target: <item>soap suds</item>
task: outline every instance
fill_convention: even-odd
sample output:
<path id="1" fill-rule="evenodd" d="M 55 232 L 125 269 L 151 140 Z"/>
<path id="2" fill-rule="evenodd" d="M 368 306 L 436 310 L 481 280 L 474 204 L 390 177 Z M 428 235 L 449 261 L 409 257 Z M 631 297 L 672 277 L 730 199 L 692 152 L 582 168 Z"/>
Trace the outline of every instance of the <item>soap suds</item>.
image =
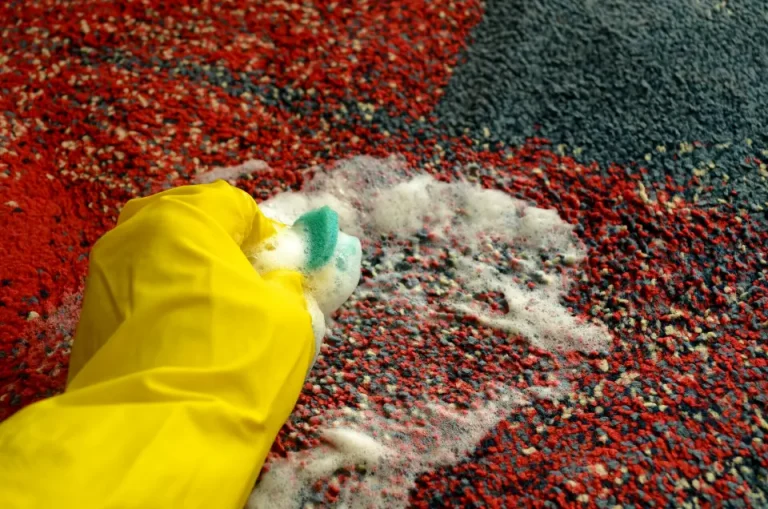
<path id="1" fill-rule="evenodd" d="M 404 299 L 418 308 L 424 308 L 425 300 L 403 289 L 402 275 L 395 267 L 405 259 L 404 252 L 417 236 L 428 239 L 430 246 L 426 253 L 437 264 L 444 265 L 443 252 L 461 253 L 450 260 L 454 267 L 446 272 L 451 281 L 445 285 L 442 307 L 475 317 L 481 322 L 525 337 L 538 346 L 550 350 L 606 351 L 611 337 L 602 327 L 577 320 L 558 300 L 567 286 L 567 266 L 577 263 L 585 256 L 571 225 L 560 219 L 556 211 L 536 208 L 496 190 L 487 190 L 466 182 L 448 183 L 438 181 L 427 174 L 414 174 L 397 158 L 382 160 L 366 157 L 358 157 L 340 164 L 328 172 L 318 172 L 302 193 L 282 193 L 260 205 L 265 215 L 290 223 L 309 210 L 327 205 L 338 211 L 342 230 L 360 236 L 364 251 L 375 244 L 381 252 L 374 276 L 366 280 L 358 296 L 371 294 L 393 300 Z M 510 310 L 506 315 L 494 315 L 477 302 L 475 294 L 492 291 L 502 292 Z M 542 255 L 559 261 L 558 265 L 542 263 Z M 505 250 L 514 256 L 502 259 Z M 429 312 L 435 312 L 440 306 L 432 306 Z M 509 274 L 510 267 L 518 269 Z"/>
<path id="2" fill-rule="evenodd" d="M 511 341 L 522 338 L 531 346 L 555 354 L 571 352 L 605 352 L 610 346 L 611 336 L 602 325 L 574 316 L 560 301 L 572 282 L 574 268 L 586 255 L 571 226 L 554 211 L 537 208 L 497 190 L 488 190 L 466 182 L 441 182 L 426 173 L 410 169 L 398 158 L 381 159 L 359 157 L 339 163 L 326 171 L 319 169 L 301 192 L 282 193 L 260 205 L 265 214 L 288 224 L 309 210 L 328 205 L 339 213 L 341 230 L 360 237 L 363 248 L 363 280 L 345 308 L 347 313 L 355 313 L 361 301 L 386 303 L 387 308 L 415 326 L 447 318 L 471 321 L 508 333 Z M 534 385 L 522 392 L 510 387 L 487 382 L 469 392 L 472 402 L 469 410 L 454 408 L 433 395 L 422 400 L 414 399 L 386 411 L 380 406 L 358 403 L 358 408 L 347 408 L 322 415 L 315 425 L 323 444 L 273 460 L 253 493 L 248 507 L 303 507 L 305 503 L 328 504 L 325 493 L 333 493 L 336 507 L 401 507 L 407 504 L 408 494 L 419 474 L 459 461 L 474 450 L 478 442 L 508 414 L 531 399 L 561 399 L 569 394 L 569 386 L 556 368 L 544 377 L 553 383 L 547 386 Z M 415 349 L 414 355 L 435 354 Z"/>
<path id="3" fill-rule="evenodd" d="M 227 167 L 223 167 L 215 168 L 205 173 L 200 174 L 195 178 L 194 183 L 199 184 L 204 184 L 213 182 L 217 180 L 224 180 L 230 183 L 234 183 L 237 178 L 259 171 L 264 171 L 269 170 L 269 166 L 265 161 L 259 160 L 249 160 L 238 165 Z"/>
<path id="4" fill-rule="evenodd" d="M 257 253 L 246 253 L 249 257 L 255 269 L 261 274 L 281 268 L 292 268 L 303 267 L 306 263 L 308 247 L 306 246 L 306 242 L 300 232 L 290 228 L 283 228 L 273 236 L 264 241 Z"/>
<path id="5" fill-rule="evenodd" d="M 320 432 L 323 443 L 317 447 L 289 455 L 272 463 L 248 502 L 247 509 L 289 509 L 315 503 L 323 505 L 328 502 L 323 495 L 327 489 L 338 494 L 338 499 L 334 501 L 337 507 L 356 508 L 360 507 L 380 509 L 406 506 L 409 493 L 419 475 L 430 470 L 455 463 L 473 451 L 477 443 L 514 409 L 528 403 L 527 398 L 517 391 L 503 390 L 497 398 L 472 411 L 459 411 L 440 403 L 424 403 L 413 407 L 410 412 L 397 418 L 387 418 L 370 411 L 352 411 L 340 412 L 329 426 Z M 325 489 L 316 490 L 317 482 Z"/>
<path id="6" fill-rule="evenodd" d="M 318 340 L 324 336 L 325 329 L 316 318 L 322 317 L 323 324 L 350 296 L 360 282 L 362 253 L 359 239 L 343 232 L 337 232 L 337 240 L 329 260 L 318 268 L 309 268 L 307 262 L 311 256 L 310 236 L 303 225 L 292 225 L 290 217 L 287 224 L 281 226 L 277 233 L 258 245 L 252 250 L 245 253 L 258 273 L 264 274 L 277 270 L 289 270 L 302 272 L 304 276 L 304 287 L 308 300 L 309 311 L 313 318 L 313 328 L 316 334 L 323 331 Z"/>
<path id="7" fill-rule="evenodd" d="M 60 307 L 50 311 L 45 317 L 39 316 L 37 318 L 30 320 L 30 327 L 26 332 L 29 337 L 41 336 L 47 338 L 54 339 L 58 337 L 64 338 L 67 345 L 75 334 L 80 315 L 82 304 L 82 298 L 83 292 L 81 290 L 77 292 L 64 294 Z"/>
<path id="8" fill-rule="evenodd" d="M 480 292 L 490 290 L 501 292 L 510 311 L 503 315 L 494 315 L 489 313 L 477 302 L 464 298 L 464 302 L 455 302 L 452 307 L 461 314 L 475 316 L 483 324 L 494 328 L 525 337 L 532 345 L 547 351 L 564 351 L 575 350 L 587 353 L 605 351 L 608 345 L 609 335 L 605 329 L 579 319 L 570 314 L 559 302 L 559 291 L 547 274 L 533 270 L 536 279 L 544 283 L 543 288 L 530 290 L 515 284 L 513 277 L 502 274 L 495 268 L 463 258 L 459 262 L 466 271 L 465 276 L 472 273 L 475 277 L 465 277 L 466 288 Z M 542 242 L 547 242 L 551 239 L 543 238 Z"/>

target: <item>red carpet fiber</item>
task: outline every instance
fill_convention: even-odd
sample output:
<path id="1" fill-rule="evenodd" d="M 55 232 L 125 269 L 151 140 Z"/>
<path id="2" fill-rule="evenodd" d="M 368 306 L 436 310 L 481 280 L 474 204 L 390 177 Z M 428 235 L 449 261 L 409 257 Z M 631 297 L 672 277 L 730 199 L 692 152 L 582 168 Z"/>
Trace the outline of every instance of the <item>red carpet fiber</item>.
<path id="1" fill-rule="evenodd" d="M 258 159 L 270 167 L 239 176 L 235 183 L 261 201 L 287 189 L 300 190 L 316 166 L 329 167 L 354 155 L 403 156 L 408 165 L 444 181 L 463 179 L 555 211 L 572 226 L 586 252 L 560 302 L 581 319 L 609 330 L 611 345 L 605 353 L 552 352 L 445 308 L 430 320 L 418 320 L 374 294 L 352 302 L 341 313 L 294 413 L 273 447 L 272 465 L 318 446 L 323 417 L 340 408 L 369 409 L 388 422 L 426 397 L 461 412 L 492 399 L 490 384 L 502 384 L 528 396 L 548 385 L 549 373 L 558 372 L 566 389 L 560 396 L 534 398 L 509 411 L 452 461 L 432 462 L 405 484 L 399 502 L 418 507 L 768 507 L 768 285 L 766 281 L 768 120 L 768 23 L 761 0 L 734 2 L 515 0 L 292 1 L 4 0 L 0 12 L 0 418 L 63 390 L 90 247 L 114 223 L 125 200 L 190 182 L 208 171 Z M 450 274 L 450 252 L 426 262 L 418 254 L 430 238 L 426 232 L 397 267 L 404 286 L 423 285 L 429 302 L 440 302 L 442 278 L 423 274 Z M 317 481 L 294 502 L 325 506 L 352 499 L 348 491 L 366 475 L 351 468 Z M 506 311 L 503 295 L 477 295 L 500 314 Z M 382 261 L 374 248 L 368 248 L 363 279 Z M 546 267 L 563 260 L 541 256 Z"/>

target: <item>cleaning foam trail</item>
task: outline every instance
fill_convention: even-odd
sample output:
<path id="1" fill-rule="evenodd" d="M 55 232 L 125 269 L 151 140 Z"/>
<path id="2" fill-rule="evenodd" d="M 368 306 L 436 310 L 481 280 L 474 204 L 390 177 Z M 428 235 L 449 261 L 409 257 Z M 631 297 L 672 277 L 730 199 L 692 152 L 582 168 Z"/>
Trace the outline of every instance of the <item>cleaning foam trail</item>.
<path id="1" fill-rule="evenodd" d="M 305 506 L 312 502 L 316 493 L 313 488 L 318 482 L 339 493 L 337 506 L 352 508 L 360 507 L 382 509 L 406 506 L 408 495 L 419 474 L 439 467 L 456 463 L 472 451 L 477 443 L 514 409 L 529 402 L 521 393 L 506 390 L 498 399 L 470 412 L 461 412 L 439 403 L 423 403 L 399 419 L 387 418 L 369 411 L 359 412 L 348 411 L 340 414 L 331 426 L 321 431 L 322 445 L 273 462 L 249 500 L 248 509 L 288 509 Z M 333 477 L 338 473 L 343 473 L 343 481 Z"/>
<path id="2" fill-rule="evenodd" d="M 374 268 L 375 275 L 367 279 L 364 286 L 389 299 L 404 299 L 418 308 L 448 309 L 472 316 L 487 324 L 524 336 L 536 345 L 549 350 L 606 351 L 611 338 L 604 328 L 577 320 L 558 300 L 568 286 L 566 265 L 578 263 L 584 256 L 571 225 L 560 219 L 556 212 L 531 206 L 500 191 L 484 189 L 466 182 L 450 183 L 440 182 L 426 174 L 414 174 L 395 158 L 380 160 L 368 157 L 359 157 L 341 164 L 328 173 L 318 173 L 301 193 L 283 193 L 261 204 L 262 210 L 270 217 L 290 223 L 308 211 L 328 205 L 338 213 L 342 230 L 360 237 L 365 247 L 375 245 L 383 252 Z M 445 264 L 441 257 L 446 250 L 452 253 L 451 281 L 445 284 L 445 296 L 439 306 L 430 306 L 416 292 L 406 292 L 396 266 L 405 259 L 405 250 L 416 241 L 427 238 L 431 245 L 426 254 L 433 254 L 436 263 Z M 484 309 L 474 296 L 484 292 L 502 292 L 510 312 L 499 317 Z M 493 259 L 500 251 L 510 255 L 507 260 Z M 366 295 L 364 288 L 358 297 Z"/>
<path id="3" fill-rule="evenodd" d="M 289 224 L 308 211 L 327 205 L 338 213 L 341 230 L 361 238 L 363 253 L 363 281 L 348 303 L 345 313 L 357 313 L 362 302 L 385 302 L 388 310 L 408 310 L 398 315 L 412 327 L 453 317 L 506 332 L 511 346 L 522 337 L 530 345 L 549 353 L 607 351 L 612 337 L 602 325 L 573 316 L 561 303 L 577 265 L 586 255 L 570 226 L 554 211 L 537 208 L 499 191 L 484 189 L 466 182 L 441 183 L 428 174 L 410 169 L 400 160 L 358 157 L 317 172 L 301 193 L 288 192 L 276 196 L 261 205 L 264 214 Z M 571 391 L 554 370 L 543 376 L 553 383 L 530 387 L 522 392 L 491 380 L 462 390 L 460 384 L 445 385 L 443 377 L 422 375 L 420 382 L 433 396 L 412 400 L 394 412 L 373 404 L 362 394 L 357 407 L 320 415 L 318 432 L 322 445 L 273 460 L 251 498 L 248 507 L 301 507 L 306 503 L 327 504 L 329 500 L 318 496 L 318 489 L 336 493 L 335 504 L 339 507 L 403 507 L 419 474 L 462 460 L 501 419 L 533 398 L 562 398 Z M 457 409 L 433 395 L 464 390 L 473 401 L 469 409 Z M 414 363 L 435 372 L 445 368 L 433 352 L 415 348 L 408 353 L 424 357 Z M 343 359 L 347 366 L 354 366 L 357 357 Z M 388 390 L 397 391 L 396 379 Z M 325 356 L 338 354 L 329 348 Z"/>
<path id="4" fill-rule="evenodd" d="M 259 160 L 248 160 L 241 164 L 228 167 L 221 167 L 215 168 L 205 173 L 200 174 L 195 178 L 194 183 L 199 184 L 204 184 L 213 182 L 217 180 L 224 180 L 233 184 L 238 177 L 256 172 L 269 170 L 269 166 L 265 161 Z"/>

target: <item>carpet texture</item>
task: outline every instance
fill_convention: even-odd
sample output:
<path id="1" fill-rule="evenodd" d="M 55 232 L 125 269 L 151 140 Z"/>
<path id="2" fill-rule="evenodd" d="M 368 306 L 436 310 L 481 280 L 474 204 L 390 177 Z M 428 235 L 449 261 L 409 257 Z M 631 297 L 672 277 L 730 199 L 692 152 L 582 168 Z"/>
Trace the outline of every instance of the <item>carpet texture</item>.
<path id="1" fill-rule="evenodd" d="M 766 280 L 768 120 L 768 5 L 759 0 L 459 0 L 262 2 L 243 0 L 193 2 L 7 0 L 0 7 L 0 419 L 63 389 L 90 246 L 114 223 L 125 200 L 193 181 L 214 170 L 260 159 L 257 172 L 242 171 L 236 183 L 260 201 L 308 182 L 311 167 L 328 167 L 355 155 L 401 156 L 407 164 L 445 181 L 461 179 L 505 192 L 538 207 L 553 209 L 574 228 L 587 253 L 561 302 L 585 321 L 608 328 L 612 343 L 608 353 L 551 353 L 447 310 L 432 321 L 416 323 L 399 309 L 373 297 L 357 300 L 342 312 L 291 419 L 274 445 L 272 462 L 317 445 L 322 416 L 341 408 L 374 408 L 387 420 L 423 396 L 470 411 L 489 398 L 488 382 L 500 383 L 523 392 L 547 386 L 547 374 L 557 370 L 569 389 L 558 397 L 533 398 L 505 415 L 452 464 L 435 463 L 408 486 L 408 503 L 417 507 L 625 507 L 768 506 L 768 284 Z M 305 501 L 324 506 L 342 500 L 355 471 L 321 481 Z M 439 282 L 403 278 L 404 284 L 423 284 L 432 300 L 442 295 Z M 419 260 L 413 255 L 396 269 L 406 275 Z M 381 261 L 369 252 L 364 278 Z M 503 298 L 480 296 L 504 312 Z"/>

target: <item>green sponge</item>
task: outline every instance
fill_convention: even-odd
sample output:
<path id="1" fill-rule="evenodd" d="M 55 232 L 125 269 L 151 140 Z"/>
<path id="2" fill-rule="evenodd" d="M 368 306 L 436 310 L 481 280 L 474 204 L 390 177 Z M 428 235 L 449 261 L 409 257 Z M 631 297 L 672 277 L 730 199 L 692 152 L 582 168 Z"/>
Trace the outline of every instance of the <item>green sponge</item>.
<path id="1" fill-rule="evenodd" d="M 339 227 L 339 221 L 338 214 L 327 206 L 307 212 L 295 222 L 294 227 L 302 227 L 306 233 L 308 249 L 307 258 L 305 269 L 309 271 L 315 270 L 327 264 L 333 256 L 338 241 Z"/>

